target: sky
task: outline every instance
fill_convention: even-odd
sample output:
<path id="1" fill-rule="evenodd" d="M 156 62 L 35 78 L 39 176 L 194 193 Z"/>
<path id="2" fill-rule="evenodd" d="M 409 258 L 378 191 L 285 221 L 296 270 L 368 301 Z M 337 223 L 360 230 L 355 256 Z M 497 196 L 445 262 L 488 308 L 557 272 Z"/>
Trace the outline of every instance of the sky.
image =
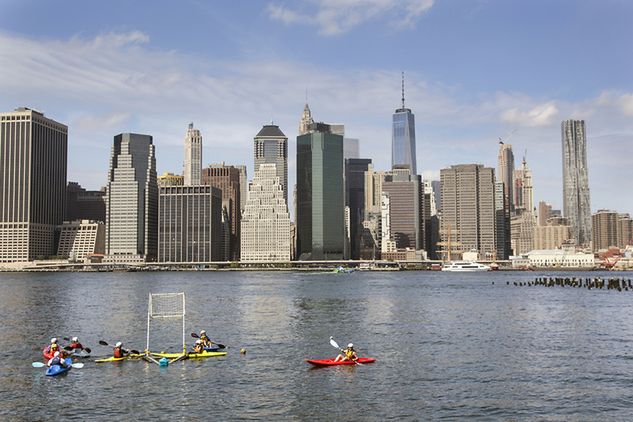
<path id="1" fill-rule="evenodd" d="M 556 208 L 562 208 L 562 171 L 561 120 L 584 119 L 587 127 L 588 161 L 592 210 L 605 209 L 633 213 L 633 194 L 629 188 L 633 179 L 633 24 L 633 2 L 626 0 L 338 0 L 122 1 L 67 1 L 0 0 L 0 112 L 25 105 L 69 126 L 68 179 L 93 190 L 105 185 L 113 136 L 124 131 L 153 135 L 159 172 L 182 172 L 184 134 L 190 121 L 203 132 L 203 163 L 247 164 L 250 179 L 253 173 L 253 138 L 265 123 L 275 122 L 289 139 L 289 185 L 295 184 L 296 137 L 306 98 L 316 121 L 345 124 L 347 137 L 360 138 L 360 156 L 372 159 L 377 170 L 390 168 L 392 114 L 400 105 L 401 72 L 405 72 L 406 106 L 415 113 L 418 169 L 426 179 L 439 179 L 439 170 L 454 164 L 479 163 L 496 168 L 499 138 L 513 146 L 517 168 L 524 156 L 533 173 L 535 203 L 546 200 Z"/>

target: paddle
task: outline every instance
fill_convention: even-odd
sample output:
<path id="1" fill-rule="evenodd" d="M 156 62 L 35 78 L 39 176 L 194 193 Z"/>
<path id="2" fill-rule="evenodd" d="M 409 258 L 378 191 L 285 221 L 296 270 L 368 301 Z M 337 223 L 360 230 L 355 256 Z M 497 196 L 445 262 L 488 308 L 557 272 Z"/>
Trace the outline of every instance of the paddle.
<path id="1" fill-rule="evenodd" d="M 39 362 L 33 362 L 32 365 L 33 367 L 38 368 L 44 367 L 47 366 L 45 363 Z M 71 366 L 74 368 L 80 369 L 84 367 L 84 363 L 73 363 Z"/>
<path id="2" fill-rule="evenodd" d="M 91 353 L 91 349 L 88 347 L 83 347 L 82 351 L 83 350 L 90 354 Z M 74 349 L 69 346 L 65 346 L 64 349 L 67 350 L 72 350 Z M 71 339 L 67 337 L 64 337 L 62 338 L 66 341 L 71 341 Z"/>
<path id="3" fill-rule="evenodd" d="M 341 352 L 345 352 L 344 351 L 333 338 L 331 335 L 329 340 L 331 345 L 336 348 L 340 350 Z M 353 360 L 351 361 L 358 365 L 362 365 L 362 363 L 361 363 L 356 360 Z"/>
<path id="4" fill-rule="evenodd" d="M 217 345 L 219 349 L 223 349 L 227 347 L 223 344 L 217 343 L 211 341 L 212 343 Z M 191 335 L 193 338 L 197 338 L 200 339 L 200 336 L 196 333 L 192 332 Z"/>
<path id="5" fill-rule="evenodd" d="M 125 349 L 121 349 L 126 353 L 136 354 L 140 354 L 140 352 L 138 350 L 132 349 L 129 350 Z M 100 345 L 113 347 L 115 346 L 112 346 L 105 341 L 104 340 L 100 340 L 98 341 Z"/>

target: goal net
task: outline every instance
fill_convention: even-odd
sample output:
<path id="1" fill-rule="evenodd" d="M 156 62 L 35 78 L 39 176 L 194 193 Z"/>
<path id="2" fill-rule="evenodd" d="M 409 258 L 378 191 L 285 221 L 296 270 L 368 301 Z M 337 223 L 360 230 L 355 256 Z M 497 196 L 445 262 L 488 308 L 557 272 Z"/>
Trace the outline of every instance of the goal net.
<path id="1" fill-rule="evenodd" d="M 185 292 L 181 293 L 150 293 L 149 296 L 147 326 L 147 339 L 146 350 L 150 352 L 150 339 L 158 337 L 160 340 L 165 342 L 163 347 L 173 343 L 178 336 L 173 335 L 182 329 L 182 339 L 183 355 L 186 351 L 185 336 Z M 154 336 L 150 335 L 154 329 Z"/>

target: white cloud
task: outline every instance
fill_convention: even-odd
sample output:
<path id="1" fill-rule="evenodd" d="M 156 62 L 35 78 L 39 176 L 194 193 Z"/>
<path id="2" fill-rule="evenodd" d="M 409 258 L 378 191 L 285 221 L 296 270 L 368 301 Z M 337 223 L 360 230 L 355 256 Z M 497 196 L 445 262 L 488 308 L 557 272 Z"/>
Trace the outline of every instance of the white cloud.
<path id="1" fill-rule="evenodd" d="M 400 71 L 393 69 L 357 69 L 333 71 L 307 63 L 273 60 L 229 62 L 150 48 L 149 38 L 138 32 L 105 34 L 97 38 L 43 41 L 0 33 L 0 111 L 23 105 L 43 110 L 49 117 L 69 124 L 69 180 L 75 180 L 88 188 L 98 188 L 105 183 L 112 135 L 126 131 L 152 134 L 156 145 L 159 172 L 178 171 L 182 168 L 182 140 L 188 123 L 192 121 L 202 130 L 204 141 L 204 162 L 252 163 L 252 140 L 263 124 L 273 119 L 291 140 L 289 155 L 292 156 L 306 86 L 313 114 L 317 120 L 345 123 L 348 136 L 360 138 L 362 155 L 374 160 L 377 169 L 390 167 L 391 115 L 400 104 Z M 590 147 L 616 139 L 633 141 L 633 121 L 630 117 L 633 94 L 604 91 L 599 97 L 573 102 L 557 99 L 541 100 L 522 93 L 482 93 L 478 98 L 465 100 L 461 87 L 426 81 L 415 71 L 407 73 L 407 106 L 415 112 L 418 149 L 418 166 L 427 177 L 437 178 L 438 169 L 455 163 L 478 162 L 495 167 L 498 137 L 519 125 L 521 129 L 511 138 L 517 152 L 528 148 L 537 198 L 554 201 L 561 194 L 547 181 L 560 179 L 560 160 L 557 154 L 560 142 L 559 120 L 584 115 L 591 116 L 587 126 Z M 608 153 L 613 165 L 607 168 L 602 159 L 594 159 L 591 169 L 592 181 L 604 174 L 623 180 L 632 178 L 628 154 L 611 154 L 612 148 L 595 148 L 594 157 Z M 295 170 L 291 166 L 288 177 L 293 184 Z M 603 207 L 619 208 L 603 200 Z M 619 196 L 599 191 L 606 198 Z"/>
<path id="2" fill-rule="evenodd" d="M 512 108 L 504 111 L 501 115 L 502 121 L 518 125 L 533 127 L 548 126 L 554 123 L 559 113 L 559 111 L 554 102 L 548 102 L 546 103 L 537 105 L 529 110 L 525 111 L 522 111 L 518 108 Z"/>
<path id="3" fill-rule="evenodd" d="M 432 8 L 435 0 L 310 0 L 312 1 L 297 2 L 290 8 L 276 4 L 269 4 L 268 9 L 270 18 L 289 24 L 301 23 L 318 26 L 321 34 L 329 36 L 336 35 L 349 31 L 355 27 L 371 20 L 386 19 L 389 24 L 397 28 L 410 28 L 414 26 L 422 15 Z"/>

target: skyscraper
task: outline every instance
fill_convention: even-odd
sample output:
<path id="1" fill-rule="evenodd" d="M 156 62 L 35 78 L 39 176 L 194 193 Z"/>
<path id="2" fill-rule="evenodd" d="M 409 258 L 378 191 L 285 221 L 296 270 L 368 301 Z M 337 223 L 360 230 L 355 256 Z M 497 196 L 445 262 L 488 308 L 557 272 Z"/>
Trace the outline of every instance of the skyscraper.
<path id="1" fill-rule="evenodd" d="M 298 135 L 303 135 L 308 133 L 309 131 L 309 126 L 314 123 L 314 121 L 311 114 L 311 111 L 308 104 L 306 102 L 300 121 Z"/>
<path id="2" fill-rule="evenodd" d="M 287 204 L 284 196 L 284 192 L 275 163 L 261 163 L 255 173 L 249 191 L 248 199 L 241 223 L 241 258 L 242 262 L 273 261 L 291 261 L 291 238 L 290 219 Z"/>
<path id="3" fill-rule="evenodd" d="M 592 225 L 586 149 L 586 133 L 584 120 L 566 120 L 561 123 L 562 141 L 563 173 L 563 212 L 572 227 L 572 233 L 577 245 L 588 246 L 592 239 Z"/>
<path id="4" fill-rule="evenodd" d="M 88 191 L 75 182 L 69 182 L 66 189 L 67 199 L 66 212 L 64 221 L 89 220 L 105 222 L 106 208 L 106 188 L 96 191 Z"/>
<path id="5" fill-rule="evenodd" d="M 392 168 L 406 166 L 410 169 L 412 175 L 417 174 L 416 155 L 415 121 L 414 116 L 410 109 L 405 108 L 404 85 L 404 72 L 402 78 L 402 107 L 396 110 L 393 116 L 392 141 Z"/>
<path id="6" fill-rule="evenodd" d="M 604 210 L 597 210 L 599 211 L 592 216 L 593 234 L 593 251 L 596 252 L 600 250 L 605 250 L 613 246 L 618 246 L 618 214 L 616 211 Z"/>
<path id="7" fill-rule="evenodd" d="M 440 171 L 442 196 L 442 204 L 441 235 L 443 243 L 447 244 L 449 232 L 453 243 L 451 249 L 453 253 L 474 250 L 478 251 L 480 259 L 492 258 L 495 253 L 495 182 L 494 169 L 485 167 L 479 164 L 466 164 L 464 165 L 455 165 Z"/>
<path id="8" fill-rule="evenodd" d="M 254 169 L 256 172 L 261 164 L 275 164 L 277 175 L 281 184 L 284 195 L 284 199 L 288 204 L 288 158 L 287 154 L 288 150 L 288 142 L 287 138 L 277 125 L 272 124 L 264 125 L 254 139 Z"/>
<path id="9" fill-rule="evenodd" d="M 207 168 L 203 169 L 202 174 L 202 183 L 217 187 L 222 193 L 222 205 L 228 219 L 227 223 L 230 231 L 226 238 L 228 238 L 229 244 L 224 243 L 222 249 L 229 252 L 227 258 L 234 261 L 240 260 L 241 192 L 240 182 L 241 172 L 236 166 L 222 164 L 212 164 Z"/>
<path id="10" fill-rule="evenodd" d="M 184 146 L 184 185 L 201 185 L 202 155 L 202 137 L 200 132 L 198 129 L 194 129 L 193 123 L 190 123 L 185 137 Z"/>
<path id="11" fill-rule="evenodd" d="M 163 262 L 198 262 L 221 261 L 220 251 L 222 244 L 221 222 L 222 216 L 222 195 L 220 189 L 207 185 L 183 186 L 174 185 L 160 187 L 159 198 L 158 261 Z"/>
<path id="12" fill-rule="evenodd" d="M 514 163 L 514 157 L 512 149 L 512 145 L 499 142 L 498 164 L 497 171 L 497 180 L 503 182 L 504 186 L 504 193 L 506 197 L 506 204 L 510 212 L 513 213 L 515 207 L 514 202 L 513 185 Z"/>
<path id="13" fill-rule="evenodd" d="M 514 198 L 514 203 L 515 209 L 520 209 L 524 212 L 534 212 L 533 186 L 532 183 L 532 175 L 531 171 L 527 165 L 525 157 L 524 156 L 520 169 L 514 170 L 513 174 L 514 184 L 513 190 Z"/>
<path id="14" fill-rule="evenodd" d="M 309 133 L 297 137 L 297 255 L 300 260 L 336 260 L 344 258 L 345 237 L 344 218 L 345 201 L 344 196 L 343 163 L 343 136 L 331 134 L 329 126 L 321 123 L 316 123 L 309 126 Z"/>
<path id="15" fill-rule="evenodd" d="M 55 239 L 55 227 L 63 222 L 66 204 L 67 158 L 67 126 L 45 117 L 42 113 L 26 108 L 18 108 L 14 112 L 0 113 L 0 262 L 23 262 L 54 255 L 56 250 Z"/>
<path id="16" fill-rule="evenodd" d="M 383 192 L 387 194 L 389 198 L 390 235 L 398 250 L 421 250 L 425 249 L 424 230 L 424 194 L 421 176 L 411 173 L 407 165 L 402 168 L 395 168 L 386 176 L 382 186 Z"/>
<path id="17" fill-rule="evenodd" d="M 360 238 L 362 229 L 362 225 L 365 215 L 365 173 L 371 163 L 371 159 L 365 159 L 353 158 L 345 160 L 345 188 L 346 206 L 349 207 L 349 230 L 350 252 L 350 259 L 360 259 Z"/>
<path id="18" fill-rule="evenodd" d="M 106 200 L 106 252 L 108 260 L 114 262 L 130 262 L 155 261 L 157 257 L 158 231 L 158 187 L 157 183 L 155 149 L 152 136 L 132 133 L 124 133 L 115 136 L 111 153 Z"/>
<path id="19" fill-rule="evenodd" d="M 511 253 L 511 218 L 509 208 L 507 204 L 507 197 L 505 193 L 505 184 L 501 181 L 495 181 L 495 237 L 496 241 L 494 259 L 500 259 L 504 260 L 508 258 Z"/>

